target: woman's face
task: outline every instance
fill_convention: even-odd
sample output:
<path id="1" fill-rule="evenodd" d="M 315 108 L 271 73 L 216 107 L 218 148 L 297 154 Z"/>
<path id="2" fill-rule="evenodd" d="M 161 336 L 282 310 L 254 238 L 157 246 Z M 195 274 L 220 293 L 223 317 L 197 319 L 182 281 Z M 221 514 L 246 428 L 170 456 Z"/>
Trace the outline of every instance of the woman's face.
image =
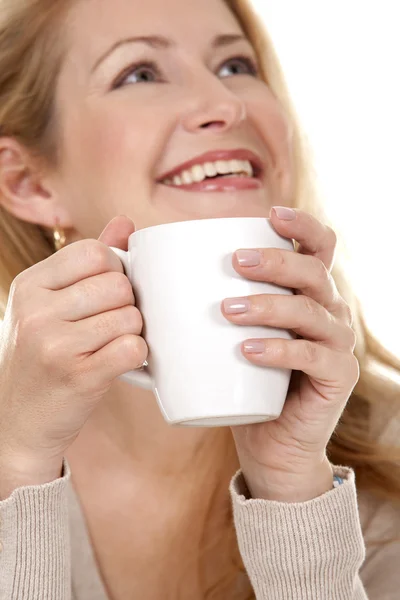
<path id="1" fill-rule="evenodd" d="M 268 216 L 270 207 L 276 204 L 292 204 L 291 134 L 284 113 L 268 87 L 257 74 L 255 53 L 223 0 L 86 0 L 77 3 L 69 14 L 66 30 L 68 50 L 58 85 L 56 103 L 61 124 L 60 161 L 56 175 L 57 192 L 69 212 L 72 225 L 85 237 L 94 237 L 115 215 L 124 214 L 133 219 L 137 229 L 157 224 L 192 219 L 232 216 Z M 214 175 L 216 171 L 247 171 L 246 175 L 203 179 L 207 174 Z M 250 166 L 256 169 L 256 177 L 251 177 Z M 189 186 L 190 176 L 198 181 Z M 168 183 L 163 178 L 172 172 Z M 189 160 L 196 168 L 185 165 Z"/>

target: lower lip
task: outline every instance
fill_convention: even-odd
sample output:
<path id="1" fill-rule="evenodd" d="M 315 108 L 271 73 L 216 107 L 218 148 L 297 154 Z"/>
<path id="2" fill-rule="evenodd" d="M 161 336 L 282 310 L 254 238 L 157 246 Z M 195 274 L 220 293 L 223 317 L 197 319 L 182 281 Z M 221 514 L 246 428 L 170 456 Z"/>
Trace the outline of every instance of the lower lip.
<path id="1" fill-rule="evenodd" d="M 260 179 L 247 177 L 235 176 L 228 177 L 206 180 L 196 183 L 176 186 L 172 184 L 163 184 L 172 188 L 180 190 L 198 192 L 230 192 L 244 190 L 259 189 L 262 187 L 262 183 Z"/>

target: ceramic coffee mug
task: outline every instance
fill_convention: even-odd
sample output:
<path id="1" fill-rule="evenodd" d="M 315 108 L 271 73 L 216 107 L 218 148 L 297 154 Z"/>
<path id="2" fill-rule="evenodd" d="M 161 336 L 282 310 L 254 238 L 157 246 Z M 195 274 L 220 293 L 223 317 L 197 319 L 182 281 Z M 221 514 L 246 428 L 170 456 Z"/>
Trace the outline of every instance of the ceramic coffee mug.
<path id="1" fill-rule="evenodd" d="M 119 378 L 133 385 L 153 390 L 165 420 L 170 424 L 186 426 L 226 426 L 260 422 L 275 419 L 280 415 L 286 397 L 291 374 L 291 370 L 257 366 L 251 363 L 241 354 L 240 345 L 247 338 L 278 338 L 293 339 L 294 335 L 286 330 L 262 326 L 239 326 L 228 322 L 221 312 L 221 302 L 226 298 L 247 296 L 257 294 L 293 294 L 292 290 L 268 283 L 251 281 L 239 275 L 232 267 L 232 255 L 238 249 L 274 247 L 294 251 L 293 241 L 279 236 L 266 218 L 245 217 L 196 220 L 157 225 L 133 233 L 129 238 L 128 252 L 111 248 L 120 258 L 134 291 L 137 306 L 143 316 L 144 326 L 142 334 L 149 348 L 148 364 L 143 369 L 126 373 Z"/>

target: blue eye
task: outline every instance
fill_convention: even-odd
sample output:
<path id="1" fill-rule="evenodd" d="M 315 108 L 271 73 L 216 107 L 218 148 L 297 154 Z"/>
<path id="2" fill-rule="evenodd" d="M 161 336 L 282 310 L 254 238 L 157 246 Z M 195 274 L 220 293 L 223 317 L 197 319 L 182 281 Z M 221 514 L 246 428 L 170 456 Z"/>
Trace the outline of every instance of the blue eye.
<path id="1" fill-rule="evenodd" d="M 160 80 L 161 75 L 157 66 L 154 62 L 143 62 L 132 65 L 119 76 L 112 87 L 115 89 L 122 87 L 126 84 L 137 83 L 153 83 Z"/>
<path id="2" fill-rule="evenodd" d="M 156 63 L 152 61 L 145 61 L 131 65 L 121 73 L 113 84 L 111 89 L 117 89 L 129 84 L 150 83 L 155 83 L 163 81 L 162 75 Z M 232 71 L 225 74 L 221 77 L 228 77 L 234 75 L 250 75 L 256 78 L 259 73 L 257 65 L 250 57 L 238 56 L 225 61 L 219 71 L 221 73 L 228 68 Z"/>
<path id="3" fill-rule="evenodd" d="M 227 77 L 234 75 L 250 75 L 256 77 L 259 75 L 258 68 L 255 62 L 251 58 L 242 56 L 238 56 L 230 59 L 224 63 L 220 70 L 220 72 L 227 68 L 231 69 L 231 73 L 222 76 Z"/>

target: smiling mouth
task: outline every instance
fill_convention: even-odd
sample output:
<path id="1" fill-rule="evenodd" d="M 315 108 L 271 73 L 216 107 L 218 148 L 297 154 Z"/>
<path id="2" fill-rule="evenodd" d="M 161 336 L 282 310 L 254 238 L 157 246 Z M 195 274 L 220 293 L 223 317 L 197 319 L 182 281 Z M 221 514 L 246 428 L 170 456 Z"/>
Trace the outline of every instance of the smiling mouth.
<path id="1" fill-rule="evenodd" d="M 232 191 L 250 189 L 256 189 L 262 187 L 262 166 L 258 160 L 253 160 L 251 156 L 247 157 L 250 153 L 241 151 L 231 152 L 219 152 L 220 158 L 217 160 L 207 160 L 203 162 L 199 158 L 199 162 L 195 164 L 191 163 L 180 171 L 176 170 L 169 175 L 157 181 L 163 185 L 181 190 L 190 191 Z M 245 158 L 240 157 L 246 154 Z M 228 157 L 236 155 L 238 157 Z M 210 154 L 209 158 L 213 158 Z"/>

